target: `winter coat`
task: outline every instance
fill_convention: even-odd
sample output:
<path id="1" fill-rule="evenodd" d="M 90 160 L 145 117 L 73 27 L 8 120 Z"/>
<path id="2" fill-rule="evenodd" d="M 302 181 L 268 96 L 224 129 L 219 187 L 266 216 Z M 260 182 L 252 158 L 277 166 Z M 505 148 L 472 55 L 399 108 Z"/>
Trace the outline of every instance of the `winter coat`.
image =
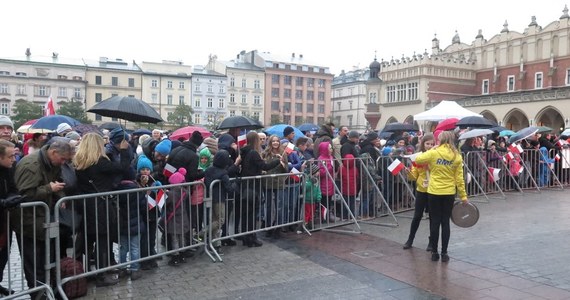
<path id="1" fill-rule="evenodd" d="M 134 153 L 130 146 L 127 150 L 121 150 L 116 147 L 110 143 L 105 146 L 105 151 L 108 158 L 113 162 L 120 163 L 125 156 L 131 163 L 134 159 Z M 114 178 L 114 182 L 118 183 L 122 180 L 134 180 L 136 176 L 136 168 L 130 165 L 124 168 L 124 172 L 120 173 L 113 174 Z"/>
<path id="2" fill-rule="evenodd" d="M 168 155 L 167 163 L 171 165 L 177 169 L 182 167 L 187 170 L 185 177 L 186 182 L 191 182 L 195 181 L 204 177 L 204 171 L 198 168 L 199 164 L 199 157 L 197 153 L 197 146 L 193 144 L 189 141 L 185 141 L 182 145 L 172 150 L 169 156 Z"/>
<path id="3" fill-rule="evenodd" d="M 320 153 L 319 152 L 320 148 L 319 147 L 322 142 L 328 142 L 332 145 L 333 133 L 330 127 L 331 126 L 323 125 L 322 125 L 319 129 L 316 134 L 316 138 L 314 142 L 313 153 L 314 151 L 314 157 L 319 157 Z"/>
<path id="4" fill-rule="evenodd" d="M 97 163 L 83 170 L 76 170 L 77 179 L 79 192 L 83 194 L 89 194 L 116 190 L 120 182 L 115 182 L 116 178 L 120 178 L 129 167 L 130 163 L 128 155 L 120 155 L 120 162 L 111 161 L 101 156 Z M 117 202 L 108 197 L 87 198 L 85 202 L 85 209 L 86 215 L 84 219 L 87 224 L 87 234 L 106 234 L 108 219 L 111 232 L 116 232 L 113 228 L 113 224 L 116 224 L 117 216 Z M 130 151 L 127 149 L 121 151 L 124 152 Z"/>
<path id="5" fill-rule="evenodd" d="M 0 166 L 0 198 L 4 199 L 12 195 L 18 194 L 18 190 L 14 181 L 15 165 L 14 164 L 11 168 L 7 168 Z M 7 220 L 8 210 L 2 209 L 0 207 L 0 249 L 4 248 L 7 244 L 7 231 L 8 227 Z"/>
<path id="6" fill-rule="evenodd" d="M 346 196 L 355 196 L 358 194 L 359 190 L 358 184 L 360 175 L 359 176 L 359 171 L 356 165 L 356 161 L 352 154 L 347 154 L 345 158 L 342 162 L 342 165 L 340 169 L 341 181 L 341 193 Z"/>
<path id="7" fill-rule="evenodd" d="M 313 183 L 313 182 L 311 178 L 312 177 L 306 176 L 305 185 L 305 203 L 313 204 L 318 203 L 320 203 L 322 199 L 322 195 L 321 190 L 317 183 Z"/>
<path id="8" fill-rule="evenodd" d="M 140 192 L 134 191 L 129 193 L 119 194 L 117 199 L 119 210 L 119 229 L 120 235 L 139 235 L 146 232 L 146 226 L 144 220 L 145 211 L 147 210 L 148 206 L 145 192 Z M 124 181 L 119 184 L 118 190 L 138 189 L 138 185 L 132 181 Z"/>
<path id="9" fill-rule="evenodd" d="M 170 189 L 165 205 L 165 213 L 162 218 L 166 229 L 165 233 L 170 234 L 182 235 L 189 232 L 191 230 L 191 226 L 188 211 L 188 199 L 187 188 L 183 187 L 175 187 Z"/>
<path id="10" fill-rule="evenodd" d="M 266 178 L 264 182 L 264 187 L 271 189 L 284 189 L 285 183 L 287 176 L 278 176 L 274 177 Z M 266 175 L 274 175 L 290 173 L 287 169 L 283 167 L 283 165 L 279 163 L 273 168 L 266 171 Z M 265 158 L 264 159 L 266 163 L 270 163 L 275 160 L 280 160 L 272 153 L 264 154 Z"/>
<path id="11" fill-rule="evenodd" d="M 428 164 L 430 172 L 430 179 L 427 192 L 433 195 L 454 195 L 458 193 L 461 200 L 466 200 L 467 196 L 465 188 L 465 184 L 463 172 L 463 161 L 461 153 L 454 151 L 448 144 L 443 144 L 421 154 L 416 157 L 416 164 Z"/>
<path id="12" fill-rule="evenodd" d="M 210 187 L 215 180 L 220 180 L 220 183 L 214 185 L 212 189 L 213 194 L 212 199 L 213 203 L 226 202 L 228 194 L 232 194 L 236 192 L 238 187 L 235 181 L 231 182 L 226 169 L 233 164 L 233 163 L 228 152 L 224 150 L 219 150 L 214 157 L 213 166 L 207 169 L 205 173 L 206 194 L 209 195 Z"/>
<path id="13" fill-rule="evenodd" d="M 423 184 L 426 183 L 428 179 L 429 181 L 428 172 L 428 166 L 427 164 L 423 164 L 421 165 L 414 162 L 412 165 L 410 172 L 408 174 L 408 179 L 415 181 L 416 181 L 416 190 L 419 192 L 427 193 L 427 184 Z"/>
<path id="14" fill-rule="evenodd" d="M 260 156 L 258 152 L 254 150 L 249 146 L 244 146 L 246 147 L 242 147 L 240 152 L 242 158 L 241 167 L 242 165 L 241 173 L 241 177 L 244 177 L 261 175 L 263 171 L 267 171 L 272 169 L 279 165 L 280 163 L 279 159 L 275 159 L 268 162 L 265 162 Z"/>
<path id="15" fill-rule="evenodd" d="M 38 201 L 46 203 L 52 211 L 57 200 L 64 196 L 63 192 L 53 193 L 51 189 L 50 182 L 61 181 L 61 167 L 52 165 L 48 158 L 47 151 L 49 146 L 45 145 L 40 150 L 26 156 L 17 164 L 14 178 L 16 186 L 21 194 L 26 197 L 25 201 L 30 202 Z M 45 233 L 43 225 L 46 221 L 45 211 L 40 206 L 38 210 L 31 207 L 29 208 L 13 210 L 10 218 L 12 227 L 17 234 L 23 233 L 24 237 L 34 238 L 34 231 L 38 240 L 45 241 Z M 22 225 L 21 220 L 23 223 L 23 232 L 21 232 Z"/>
<path id="16" fill-rule="evenodd" d="M 322 153 L 318 158 L 320 170 L 319 173 L 320 181 L 320 185 L 321 191 L 324 196 L 331 196 L 335 193 L 335 188 L 333 179 L 335 175 L 333 157 L 329 153 L 329 142 L 322 142 L 319 146 L 319 153 Z"/>

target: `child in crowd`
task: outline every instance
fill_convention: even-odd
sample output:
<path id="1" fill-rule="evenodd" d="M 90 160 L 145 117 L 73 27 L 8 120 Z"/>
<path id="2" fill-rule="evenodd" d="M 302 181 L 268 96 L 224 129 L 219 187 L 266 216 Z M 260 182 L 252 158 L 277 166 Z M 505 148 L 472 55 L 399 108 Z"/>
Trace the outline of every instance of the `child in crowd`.
<path id="1" fill-rule="evenodd" d="M 205 172 L 205 182 L 207 194 L 209 194 L 211 184 L 216 180 L 220 180 L 220 182 L 214 185 L 212 191 L 212 219 L 210 225 L 210 229 L 214 240 L 215 239 L 220 238 L 222 230 L 221 229 L 225 221 L 226 215 L 225 211 L 227 195 L 237 192 L 237 185 L 235 182 L 231 182 L 228 173 L 227 168 L 231 166 L 233 162 L 228 151 L 224 150 L 219 150 L 214 156 L 212 167 L 207 168 Z M 221 256 L 222 254 L 221 245 L 221 241 L 215 241 L 212 245 Z"/>
<path id="2" fill-rule="evenodd" d="M 173 187 L 169 191 L 165 206 L 164 223 L 164 232 L 167 236 L 167 244 L 172 246 L 170 250 L 177 250 L 185 245 L 185 238 L 190 231 L 190 222 L 186 207 L 185 198 L 187 202 L 187 187 Z M 168 180 L 170 184 L 179 184 L 185 182 L 186 168 L 179 168 L 176 172 L 171 175 Z M 176 252 L 172 257 L 168 264 L 172 266 L 177 266 L 181 263 L 185 262 L 185 258 L 180 252 Z"/>
<path id="3" fill-rule="evenodd" d="M 192 230 L 195 232 L 199 232 L 202 230 L 202 226 L 205 220 L 203 220 L 203 205 L 205 192 L 203 184 L 192 185 L 191 196 L 191 214 Z M 205 172 L 211 165 L 212 159 L 212 155 L 209 148 L 205 147 L 199 151 L 199 162 L 198 169 Z M 204 182 L 204 178 L 197 180 L 198 182 Z M 205 189 L 209 188 L 207 185 Z"/>
<path id="4" fill-rule="evenodd" d="M 306 228 L 310 230 L 314 228 L 314 220 L 315 210 L 318 206 L 320 209 L 320 203 L 322 198 L 322 194 L 319 185 L 319 175 L 320 169 L 317 163 L 310 163 L 310 168 L 306 168 L 310 171 L 310 175 L 305 177 L 305 194 L 304 219 Z M 321 211 L 319 208 L 319 212 Z"/>
<path id="5" fill-rule="evenodd" d="M 356 165 L 354 156 L 348 153 L 342 161 L 342 165 L 340 169 L 341 187 L 341 192 L 349 207 L 351 212 L 355 214 L 356 201 L 356 197 L 359 192 L 358 181 L 359 183 L 359 171 Z M 337 201 L 337 211 L 342 213 L 340 217 L 343 219 L 350 219 L 350 213 L 341 201 Z"/>

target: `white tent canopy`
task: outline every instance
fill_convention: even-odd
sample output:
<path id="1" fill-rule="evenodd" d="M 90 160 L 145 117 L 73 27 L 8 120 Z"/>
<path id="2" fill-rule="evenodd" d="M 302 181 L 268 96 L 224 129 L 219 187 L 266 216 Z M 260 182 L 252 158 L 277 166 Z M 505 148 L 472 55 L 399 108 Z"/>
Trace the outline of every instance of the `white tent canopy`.
<path id="1" fill-rule="evenodd" d="M 471 116 L 478 116 L 482 117 L 481 115 L 464 108 L 458 104 L 454 101 L 447 101 L 443 100 L 438 104 L 434 107 L 429 110 L 414 115 L 414 121 L 439 121 L 444 120 L 450 118 L 456 118 L 460 119 L 464 117 Z"/>

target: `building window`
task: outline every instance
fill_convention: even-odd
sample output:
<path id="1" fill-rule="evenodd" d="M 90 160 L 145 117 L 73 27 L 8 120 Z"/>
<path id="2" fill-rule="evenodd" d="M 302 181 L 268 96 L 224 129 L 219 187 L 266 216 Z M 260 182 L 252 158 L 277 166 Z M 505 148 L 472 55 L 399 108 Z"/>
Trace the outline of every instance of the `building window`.
<path id="1" fill-rule="evenodd" d="M 5 76 L 9 76 L 10 74 L 10 72 L 8 71 L 0 71 L 0 75 Z"/>
<path id="2" fill-rule="evenodd" d="M 83 98 L 82 97 L 81 88 L 75 88 L 74 91 L 74 98 L 79 99 Z"/>
<path id="3" fill-rule="evenodd" d="M 224 86 L 220 86 L 219 89 L 219 93 L 225 93 L 225 87 Z"/>
<path id="4" fill-rule="evenodd" d="M 179 84 L 179 89 L 185 89 L 185 82 L 184 81 L 180 81 Z"/>
<path id="5" fill-rule="evenodd" d="M 101 85 L 102 83 L 102 77 L 100 76 L 95 76 L 95 84 L 97 85 Z"/>
<path id="6" fill-rule="evenodd" d="M 245 117 L 247 117 L 247 111 L 241 111 L 241 115 Z"/>
<path id="7" fill-rule="evenodd" d="M 223 98 L 219 98 L 218 103 L 218 108 L 224 108 L 224 100 Z"/>
<path id="8" fill-rule="evenodd" d="M 184 105 L 185 103 L 184 104 L 185 98 L 185 97 L 181 95 L 180 97 L 179 95 L 179 105 Z"/>
<path id="9" fill-rule="evenodd" d="M 283 109 L 285 113 L 290 113 L 291 107 L 291 103 L 289 102 L 285 102 L 283 105 Z"/>
<path id="10" fill-rule="evenodd" d="M 535 87 L 536 89 L 540 89 L 543 88 L 543 73 L 541 72 L 539 72 L 535 74 Z"/>
<path id="11" fill-rule="evenodd" d="M 309 87 L 313 87 L 314 85 L 314 78 L 307 78 L 307 86 Z"/>
<path id="12" fill-rule="evenodd" d="M 310 101 L 314 100 L 314 92 L 312 91 L 307 91 L 307 95 L 306 96 L 307 100 L 312 100 Z"/>
<path id="13" fill-rule="evenodd" d="M 318 113 L 323 114 L 325 111 L 325 106 L 321 104 L 319 105 L 318 106 Z"/>
<path id="14" fill-rule="evenodd" d="M 236 78 L 232 77 L 230 79 L 230 87 L 235 87 L 235 79 Z"/>
<path id="15" fill-rule="evenodd" d="M 158 103 L 158 94 L 154 93 L 151 96 L 151 102 L 154 104 Z"/>
<path id="16" fill-rule="evenodd" d="M 260 89 L 260 80 L 254 80 L 254 88 L 256 89 Z"/>
<path id="17" fill-rule="evenodd" d="M 46 86 L 41 85 L 40 87 L 39 85 L 38 91 L 38 95 L 41 96 L 48 96 L 48 94 L 47 90 L 48 90 Z"/>
<path id="18" fill-rule="evenodd" d="M 570 69 L 569 69 L 567 70 L 566 71 L 566 85 L 570 85 Z"/>
<path id="19" fill-rule="evenodd" d="M 58 90 L 58 97 L 67 97 L 67 89 L 64 87 L 59 87 Z"/>
<path id="20" fill-rule="evenodd" d="M 353 116 L 351 115 L 349 115 L 347 116 L 348 120 L 348 126 L 349 128 L 353 126 Z"/>
<path id="21" fill-rule="evenodd" d="M 318 87 L 323 88 L 325 85 L 325 80 L 323 79 L 319 79 L 318 82 Z"/>
<path id="22" fill-rule="evenodd" d="M 135 87 L 135 79 L 133 78 L 129 78 L 128 81 L 128 86 L 131 87 Z"/>
<path id="23" fill-rule="evenodd" d="M 349 109 L 352 110 L 353 108 L 353 102 L 351 99 L 349 102 Z"/>
<path id="24" fill-rule="evenodd" d="M 338 101 L 337 104 L 337 108 L 338 106 L 337 110 L 341 110 L 341 101 Z"/>
<path id="25" fill-rule="evenodd" d="M 302 92 L 304 91 L 300 90 L 296 90 L 295 97 L 295 99 L 302 99 L 302 94 L 303 94 Z"/>
<path id="26" fill-rule="evenodd" d="M 482 94 L 485 94 L 483 95 L 489 94 L 489 81 L 490 80 L 486 79 L 482 81 Z"/>
<path id="27" fill-rule="evenodd" d="M 156 79 L 152 79 L 154 80 L 151 80 L 151 86 L 152 88 L 156 88 L 158 85 L 158 81 Z"/>
<path id="28" fill-rule="evenodd" d="M 253 112 L 253 115 L 252 116 L 254 120 L 259 120 L 260 116 L 260 113 L 258 112 Z"/>
<path id="29" fill-rule="evenodd" d="M 195 99 L 195 105 L 193 106 L 197 107 L 200 107 L 201 105 L 201 99 L 197 98 L 199 99 Z"/>
<path id="30" fill-rule="evenodd" d="M 396 86 L 396 90 L 397 100 L 398 102 L 405 101 L 406 101 L 406 84 L 399 84 Z"/>
<path id="31" fill-rule="evenodd" d="M 117 86 L 119 85 L 118 81 L 118 77 L 112 77 L 112 86 Z"/>
<path id="32" fill-rule="evenodd" d="M 284 77 L 284 84 L 287 85 L 291 85 L 292 81 L 292 76 L 286 75 Z"/>
<path id="33" fill-rule="evenodd" d="M 512 76 L 508 76 L 507 81 L 507 91 L 510 92 L 514 91 L 515 89 L 515 77 L 511 75 Z"/>
<path id="34" fill-rule="evenodd" d="M 26 95 L 26 86 L 24 85 L 18 85 L 18 94 L 21 95 Z"/>
<path id="35" fill-rule="evenodd" d="M 325 121 L 324 122 L 325 118 L 323 117 L 318 117 L 317 120 L 318 120 L 318 124 L 323 124 Z"/>
<path id="36" fill-rule="evenodd" d="M 7 94 L 9 93 L 8 84 L 4 83 L 3 83 L 1 84 L 0 85 L 0 94 Z"/>
<path id="37" fill-rule="evenodd" d="M 235 110 L 230 110 L 229 113 L 230 118 L 231 117 L 235 116 Z"/>
<path id="38" fill-rule="evenodd" d="M 212 114 L 208 114 L 207 117 L 207 121 L 208 123 L 212 123 L 214 120 L 214 115 Z"/>
<path id="39" fill-rule="evenodd" d="M 229 100 L 230 98 L 229 102 L 231 103 L 235 103 L 235 94 L 230 94 L 230 96 Z"/>
<path id="40" fill-rule="evenodd" d="M 242 88 L 246 88 L 247 84 L 247 80 L 245 78 L 241 80 L 243 81 L 242 82 L 241 86 Z"/>
<path id="41" fill-rule="evenodd" d="M 386 91 L 386 101 L 389 103 L 394 102 L 396 98 L 395 97 L 395 86 L 387 86 Z"/>
<path id="42" fill-rule="evenodd" d="M 247 102 L 247 95 L 243 94 L 242 97 L 241 102 L 242 104 L 246 104 Z"/>
<path id="43" fill-rule="evenodd" d="M 15 75 L 18 76 L 26 77 L 27 75 L 27 73 L 23 72 L 16 72 Z"/>
<path id="44" fill-rule="evenodd" d="M 213 91 L 213 86 L 212 85 L 208 85 L 207 91 L 208 93 L 212 93 Z"/>
<path id="45" fill-rule="evenodd" d="M 277 111 L 281 110 L 279 108 L 279 102 L 277 101 L 272 101 L 271 103 L 271 107 L 272 111 Z"/>
<path id="46" fill-rule="evenodd" d="M 213 100 L 212 98 L 208 98 L 207 101 L 207 106 L 208 108 L 212 108 L 213 106 Z"/>
<path id="47" fill-rule="evenodd" d="M 291 99 L 291 89 L 284 89 L 284 98 L 287 99 Z"/>
<path id="48" fill-rule="evenodd" d="M 171 95 L 167 95 L 167 103 L 168 105 L 172 105 L 173 103 L 173 96 Z"/>
<path id="49" fill-rule="evenodd" d="M 301 116 L 295 116 L 295 125 L 298 126 L 302 124 L 303 122 L 303 117 Z"/>
<path id="50" fill-rule="evenodd" d="M 418 98 L 418 83 L 416 82 L 412 82 L 414 83 L 408 83 L 408 100 L 417 100 Z"/>
<path id="51" fill-rule="evenodd" d="M 279 97 L 279 88 L 272 88 L 271 96 L 277 98 Z"/>
<path id="52" fill-rule="evenodd" d="M 95 95 L 95 99 L 96 103 L 101 102 L 102 100 L 102 94 L 100 93 L 96 93 Z"/>
<path id="53" fill-rule="evenodd" d="M 306 112 L 309 113 L 314 113 L 314 104 L 307 104 L 306 107 Z"/>
<path id="54" fill-rule="evenodd" d="M 301 113 L 302 111 L 303 106 L 302 103 L 295 103 L 295 107 L 296 113 Z"/>
<path id="55" fill-rule="evenodd" d="M 369 102 L 372 103 L 376 103 L 377 101 L 377 93 L 373 92 L 371 93 L 370 94 Z"/>
<path id="56" fill-rule="evenodd" d="M 313 123 L 314 117 L 310 116 L 312 117 L 306 117 L 305 119 L 306 123 Z"/>
<path id="57" fill-rule="evenodd" d="M 201 90 L 201 89 L 200 85 L 196 84 L 195 87 L 195 92 L 200 92 Z"/>
<path id="58" fill-rule="evenodd" d="M 318 92 L 318 101 L 324 101 L 325 99 L 325 93 L 323 92 Z"/>
<path id="59" fill-rule="evenodd" d="M 173 82 L 171 81 L 167 81 L 167 87 L 168 89 L 172 89 L 173 85 Z"/>
<path id="60" fill-rule="evenodd" d="M 272 83 L 275 84 L 279 84 L 280 79 L 280 75 L 274 74 L 272 76 Z"/>
<path id="61" fill-rule="evenodd" d="M 201 123 L 201 115 L 197 113 L 198 114 L 194 114 L 194 123 L 199 124 Z"/>
<path id="62" fill-rule="evenodd" d="M 260 97 L 261 96 L 258 95 L 254 96 L 254 105 L 260 105 Z"/>
<path id="63" fill-rule="evenodd" d="M 3 115 L 10 115 L 9 110 L 10 112 L 9 107 L 9 103 L 1 103 L 0 106 L 0 114 Z"/>
<path id="64" fill-rule="evenodd" d="M 303 84 L 303 77 L 296 77 L 296 86 L 302 86 Z"/>

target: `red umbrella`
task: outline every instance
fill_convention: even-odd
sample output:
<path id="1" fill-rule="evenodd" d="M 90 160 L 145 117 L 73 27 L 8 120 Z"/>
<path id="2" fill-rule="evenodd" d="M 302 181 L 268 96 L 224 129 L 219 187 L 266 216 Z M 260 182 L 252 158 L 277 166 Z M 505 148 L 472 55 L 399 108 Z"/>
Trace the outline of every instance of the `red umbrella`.
<path id="1" fill-rule="evenodd" d="M 211 136 L 211 132 L 205 128 L 204 128 L 200 126 L 185 126 L 187 127 L 180 128 L 175 131 L 170 135 L 170 139 L 172 140 L 176 140 L 182 137 L 185 139 L 189 139 L 193 132 L 198 131 L 201 133 L 204 138 Z"/>
<path id="2" fill-rule="evenodd" d="M 21 125 L 17 130 L 17 132 L 22 133 L 27 133 L 29 132 L 29 128 L 39 119 L 32 119 L 34 120 L 30 120 Z"/>
<path id="3" fill-rule="evenodd" d="M 456 123 L 460 120 L 456 118 L 449 118 L 440 122 L 437 126 L 435 130 L 440 130 L 444 131 L 451 130 L 455 129 L 456 125 Z"/>

